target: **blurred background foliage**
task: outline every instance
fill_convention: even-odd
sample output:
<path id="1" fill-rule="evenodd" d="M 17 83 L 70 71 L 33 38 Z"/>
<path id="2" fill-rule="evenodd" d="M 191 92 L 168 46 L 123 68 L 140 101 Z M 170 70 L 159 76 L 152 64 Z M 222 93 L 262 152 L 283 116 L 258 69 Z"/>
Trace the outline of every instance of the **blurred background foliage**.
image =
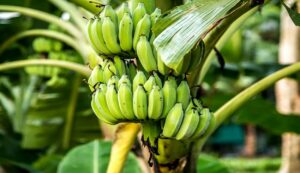
<path id="1" fill-rule="evenodd" d="M 93 150 L 94 144 L 103 146 L 101 152 L 108 152 L 112 144 L 102 141 L 100 126 L 90 107 L 90 96 L 87 85 L 83 82 L 83 78 L 70 71 L 62 71 L 52 68 L 40 67 L 35 69 L 23 69 L 0 72 L 0 165 L 8 172 L 39 172 L 50 173 L 57 172 L 57 168 L 60 163 L 68 169 L 68 158 L 72 159 L 72 155 L 77 152 L 81 153 L 85 150 Z M 201 155 L 198 162 L 198 172 L 208 172 L 272 173 L 277 171 L 280 165 L 280 134 L 289 131 L 300 132 L 295 123 L 296 117 L 284 117 L 275 110 L 273 88 L 270 88 L 245 105 L 215 133 L 205 148 L 206 154 Z M 246 20 L 242 26 L 231 38 L 220 51 L 226 63 L 224 71 L 220 69 L 218 62 L 214 61 L 201 87 L 200 95 L 204 104 L 214 110 L 227 101 L 236 94 L 261 78 L 277 70 L 281 67 L 277 62 L 278 54 L 279 30 L 280 23 L 279 18 L 281 9 L 279 1 L 273 1 Z M 42 51 L 37 51 L 33 44 L 37 38 L 29 37 L 16 42 L 0 55 L 0 63 L 34 57 L 43 58 L 50 58 L 52 53 L 58 53 L 65 56 L 67 60 L 83 64 L 82 57 L 70 47 L 62 43 L 61 47 L 57 50 L 42 48 Z M 19 32 L 35 28 L 52 28 L 47 23 L 14 13 L 10 13 L 13 17 L 0 19 L 0 32 L 6 34 L 0 34 L 0 43 Z M 22 6 L 37 9 L 60 17 L 68 15 L 47 1 L 31 0 L 2 0 L 0 4 Z M 255 157 L 263 157 L 260 159 L 248 159 L 240 158 L 243 153 L 248 124 L 255 127 L 257 135 Z M 182 4 L 180 0 L 172 1 L 157 1 L 159 7 L 166 11 L 177 5 Z M 129 164 L 123 172 L 139 172 L 136 156 L 131 154 L 128 161 L 135 164 Z M 109 153 L 99 156 L 107 163 Z M 110 2 L 115 6 L 123 1 L 114 0 Z M 276 127 L 266 122 L 271 120 L 276 122 Z M 49 43 L 55 40 L 46 39 Z"/>

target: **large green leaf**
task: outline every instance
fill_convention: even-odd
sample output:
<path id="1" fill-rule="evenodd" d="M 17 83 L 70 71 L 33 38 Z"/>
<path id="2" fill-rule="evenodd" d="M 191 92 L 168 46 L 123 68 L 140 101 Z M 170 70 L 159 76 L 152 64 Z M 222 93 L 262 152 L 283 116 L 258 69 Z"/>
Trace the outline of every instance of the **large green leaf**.
<path id="1" fill-rule="evenodd" d="M 203 36 L 209 29 L 210 27 L 224 17 L 227 12 L 240 2 L 239 0 L 216 0 L 212 1 L 202 0 L 197 0 L 178 7 L 173 10 L 167 14 L 161 19 L 156 24 L 153 29 L 154 32 L 157 36 L 154 42 L 154 45 L 165 64 L 171 67 L 176 67 L 182 60 L 185 54 L 189 52 L 192 48 Z"/>
<path id="2" fill-rule="evenodd" d="M 96 140 L 94 141 L 74 148 L 67 154 L 59 165 L 58 173 L 102 173 L 106 172 L 109 160 L 112 143 L 108 141 L 102 141 Z M 128 159 L 124 168 L 123 173 L 140 173 L 141 171 L 138 165 L 138 163 L 134 155 L 130 152 Z"/>

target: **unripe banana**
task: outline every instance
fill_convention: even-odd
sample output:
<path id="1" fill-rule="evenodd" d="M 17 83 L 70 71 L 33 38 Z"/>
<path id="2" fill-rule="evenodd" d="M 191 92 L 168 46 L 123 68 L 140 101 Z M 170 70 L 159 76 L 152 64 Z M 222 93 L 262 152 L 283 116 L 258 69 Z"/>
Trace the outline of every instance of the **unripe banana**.
<path id="1" fill-rule="evenodd" d="M 133 42 L 133 46 L 134 50 L 137 50 L 137 45 L 139 41 L 141 36 L 145 36 L 147 41 L 148 41 L 151 29 L 151 19 L 149 15 L 147 13 L 138 23 L 136 28 L 135 29 Z"/>
<path id="2" fill-rule="evenodd" d="M 166 75 L 170 72 L 170 68 L 166 66 L 162 60 L 160 55 L 156 53 L 157 62 L 158 70 L 161 74 Z"/>
<path id="3" fill-rule="evenodd" d="M 166 118 L 165 123 L 163 129 L 163 136 L 170 138 L 175 137 L 175 136 L 179 130 L 183 120 L 184 115 L 183 108 L 181 103 L 176 103 L 172 109 L 171 109 Z"/>
<path id="4" fill-rule="evenodd" d="M 119 56 L 115 56 L 113 59 L 115 67 L 116 67 L 118 76 L 120 76 L 120 77 L 124 74 L 126 74 L 126 66 L 124 60 L 122 60 Z"/>
<path id="5" fill-rule="evenodd" d="M 126 83 L 122 83 L 119 88 L 118 95 L 119 106 L 122 113 L 126 119 L 131 120 L 132 120 L 136 119 L 135 114 L 134 116 L 133 105 L 133 96 L 131 86 Z"/>
<path id="6" fill-rule="evenodd" d="M 112 7 L 113 6 L 108 5 L 107 4 L 101 13 L 100 16 L 102 18 L 109 17 L 111 19 L 115 26 L 116 26 L 118 26 L 118 17 L 115 11 Z M 118 28 L 116 27 L 117 28 L 115 28 L 117 32 L 118 30 Z"/>
<path id="7" fill-rule="evenodd" d="M 138 85 L 137 89 L 134 91 L 133 100 L 133 107 L 134 113 L 137 118 L 141 120 L 145 120 L 147 117 L 148 110 L 147 101 L 147 96 L 146 92 L 143 87 L 142 85 Z"/>
<path id="8" fill-rule="evenodd" d="M 148 95 L 152 89 L 154 85 L 156 85 L 155 79 L 153 75 L 151 75 L 146 82 L 145 81 L 144 87 L 147 93 Z"/>
<path id="9" fill-rule="evenodd" d="M 131 5 L 132 9 L 136 9 L 140 3 L 144 4 L 146 10 L 148 14 L 152 13 L 154 10 L 156 5 L 155 4 L 155 0 L 131 0 L 130 3 L 131 1 Z"/>
<path id="10" fill-rule="evenodd" d="M 196 109 L 198 112 L 202 112 L 200 111 L 204 108 L 203 107 L 199 101 L 198 99 L 194 98 L 192 98 L 187 108 L 186 107 L 186 112 L 192 109 Z"/>
<path id="11" fill-rule="evenodd" d="M 107 83 L 109 79 L 113 76 L 118 74 L 117 71 L 117 70 L 113 62 L 112 61 L 108 61 L 104 67 L 103 78 L 104 76 L 104 82 L 105 82 Z"/>
<path id="12" fill-rule="evenodd" d="M 128 6 L 128 4 L 129 3 L 126 2 L 122 3 L 120 7 L 117 9 L 116 8 L 116 13 L 118 17 L 118 22 L 119 24 L 122 22 L 120 22 L 122 19 L 125 13 L 131 14 L 130 10 Z"/>
<path id="13" fill-rule="evenodd" d="M 153 72 L 153 75 L 155 79 L 156 84 L 161 88 L 162 88 L 162 81 L 158 74 L 159 73 Z"/>
<path id="14" fill-rule="evenodd" d="M 156 8 L 153 13 L 151 13 L 150 17 L 151 15 L 151 20 L 152 24 L 155 24 L 158 19 L 160 18 L 161 14 L 161 9 L 157 8 Z"/>
<path id="15" fill-rule="evenodd" d="M 112 53 L 117 54 L 121 52 L 121 49 L 119 45 L 116 30 L 116 26 L 113 22 L 110 17 L 104 17 L 103 19 L 102 30 L 105 43 L 107 47 Z"/>
<path id="16" fill-rule="evenodd" d="M 139 3 L 137 7 L 135 9 L 134 7 L 133 15 L 133 19 L 134 29 L 136 29 L 138 22 L 143 18 L 146 13 L 146 11 L 145 7 L 143 3 Z"/>
<path id="17" fill-rule="evenodd" d="M 146 121 L 142 123 L 143 140 L 149 142 L 151 147 L 153 148 L 157 148 L 157 143 L 159 136 L 161 132 L 160 122 L 158 121 Z"/>
<path id="18" fill-rule="evenodd" d="M 107 88 L 106 97 L 107 105 L 109 109 L 113 116 L 119 119 L 126 119 L 122 113 L 119 106 L 118 98 L 117 89 L 115 85 L 108 85 Z"/>
<path id="19" fill-rule="evenodd" d="M 197 110 L 196 109 L 192 109 L 188 111 L 185 114 L 183 121 L 179 130 L 176 136 L 176 139 L 179 140 L 187 139 L 191 137 L 194 133 L 196 129 L 199 122 L 199 114 Z"/>
<path id="20" fill-rule="evenodd" d="M 117 87 L 119 82 L 119 77 L 115 75 L 113 76 L 108 80 L 107 85 L 107 86 L 111 85 L 115 85 L 117 89 Z"/>
<path id="21" fill-rule="evenodd" d="M 127 64 L 127 74 L 128 74 L 131 81 L 133 81 L 135 76 L 136 76 L 137 72 L 137 70 L 135 65 L 133 61 L 129 61 Z"/>
<path id="22" fill-rule="evenodd" d="M 119 34 L 120 46 L 123 51 L 130 51 L 132 50 L 133 42 L 133 22 L 131 18 L 129 13 L 125 13 L 123 17 L 120 22 L 119 29 Z"/>
<path id="23" fill-rule="evenodd" d="M 118 88 L 120 88 L 121 84 L 125 83 L 126 84 L 131 88 L 132 88 L 132 86 L 131 82 L 129 78 L 125 73 L 124 76 L 123 74 L 118 83 Z"/>
<path id="24" fill-rule="evenodd" d="M 168 76 L 168 80 L 172 83 L 171 84 L 177 88 L 178 85 L 177 84 L 176 78 L 173 76 Z"/>
<path id="25" fill-rule="evenodd" d="M 100 82 L 104 82 L 104 81 L 103 72 L 104 74 L 102 67 L 100 65 L 96 65 L 98 66 L 95 66 L 88 80 L 89 87 L 91 91 L 94 91 L 95 85 Z"/>
<path id="26" fill-rule="evenodd" d="M 178 103 L 182 103 L 183 109 L 186 109 L 189 103 L 190 99 L 190 89 L 188 84 L 186 80 L 183 80 L 177 88 L 177 101 Z"/>
<path id="27" fill-rule="evenodd" d="M 94 43 L 96 44 L 95 46 L 100 52 L 100 53 L 108 55 L 111 54 L 111 53 L 107 47 L 104 40 L 103 36 L 102 27 L 102 22 L 104 22 L 100 19 L 95 19 L 91 27 L 92 34 Z"/>
<path id="28" fill-rule="evenodd" d="M 154 85 L 149 95 L 148 100 L 149 98 L 148 105 L 148 115 L 149 119 L 153 119 L 156 120 L 160 119 L 162 114 L 163 108 L 163 93 L 158 85 Z"/>
<path id="29" fill-rule="evenodd" d="M 147 80 L 145 75 L 142 71 L 138 71 L 136 75 L 133 80 L 133 91 L 135 91 L 139 85 L 144 85 L 146 81 Z"/>
<path id="30" fill-rule="evenodd" d="M 104 117 L 102 113 L 101 113 L 99 109 L 96 105 L 94 97 L 94 95 L 91 102 L 91 106 L 94 113 L 100 120 L 108 124 L 114 125 L 116 123 L 111 122 L 105 118 Z"/>
<path id="31" fill-rule="evenodd" d="M 117 120 L 110 112 L 107 106 L 105 94 L 106 94 L 106 85 L 104 84 L 100 84 L 104 86 L 99 87 L 99 88 L 93 96 L 94 102 L 92 106 L 92 108 L 98 110 L 101 115 L 99 116 L 96 114 L 99 118 L 100 120 L 102 116 L 102 118 L 109 122 L 109 124 L 114 124 L 118 122 L 118 118 Z"/>
<path id="32" fill-rule="evenodd" d="M 205 108 L 201 110 L 200 119 L 197 127 L 194 133 L 191 137 L 191 139 L 196 139 L 200 137 L 205 133 L 209 126 L 211 122 L 212 118 L 212 116 L 208 108 Z"/>
<path id="33" fill-rule="evenodd" d="M 192 49 L 191 60 L 191 62 L 189 67 L 188 72 L 192 72 L 200 66 L 205 53 L 205 46 L 203 41 L 200 42 L 200 43 L 196 45 L 197 46 Z"/>
<path id="34" fill-rule="evenodd" d="M 177 92 L 177 85 L 174 86 L 174 83 L 169 80 L 165 81 L 162 91 L 163 91 L 163 111 L 162 116 L 165 117 L 167 116 L 168 112 L 172 109 L 176 102 Z"/>
<path id="35" fill-rule="evenodd" d="M 137 49 L 137 54 L 140 61 L 144 69 L 148 72 L 154 71 L 157 70 L 157 66 L 155 58 L 153 54 L 151 46 L 149 42 L 145 36 L 141 36 L 139 42 L 138 40 Z"/>
<path id="36" fill-rule="evenodd" d="M 187 73 L 190 63 L 191 59 L 191 54 L 189 51 L 189 53 L 185 55 L 181 62 L 174 68 L 174 74 L 177 76 L 179 76 L 183 74 Z"/>
<path id="37" fill-rule="evenodd" d="M 104 53 L 100 50 L 102 49 L 99 44 L 96 44 L 94 35 L 92 29 L 92 25 L 95 21 L 94 19 L 90 19 L 87 24 L 86 27 L 86 35 L 87 35 L 92 46 L 94 50 L 98 53 Z"/>

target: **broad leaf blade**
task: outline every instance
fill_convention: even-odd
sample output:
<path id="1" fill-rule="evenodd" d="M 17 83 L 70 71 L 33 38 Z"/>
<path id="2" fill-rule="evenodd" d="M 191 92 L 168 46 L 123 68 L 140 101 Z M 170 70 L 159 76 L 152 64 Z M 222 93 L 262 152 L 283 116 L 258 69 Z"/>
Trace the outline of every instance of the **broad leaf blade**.
<path id="1" fill-rule="evenodd" d="M 84 145 L 82 145 L 72 149 L 64 158 L 60 164 L 58 169 L 58 173 L 95 173 L 101 173 L 106 172 L 109 160 L 112 143 L 107 141 L 99 141 L 97 140 Z M 128 158 L 123 173 L 137 173 L 141 172 L 140 168 L 138 167 L 138 163 L 133 154 L 131 153 Z"/>
<path id="2" fill-rule="evenodd" d="M 170 67 L 176 67 L 182 60 L 185 54 L 189 52 L 193 47 L 203 36 L 207 32 L 210 27 L 223 17 L 231 9 L 240 1 L 238 0 L 218 0 L 212 1 L 202 0 L 198 0 L 191 3 L 186 4 L 178 7 L 157 22 L 153 29 L 155 35 L 158 35 L 154 41 L 154 45 L 157 50 L 158 54 L 162 57 L 163 62 Z"/>
<path id="3" fill-rule="evenodd" d="M 216 158 L 212 156 L 205 154 L 201 154 L 199 158 L 198 159 L 197 172 L 200 173 L 231 173 L 227 167 Z"/>

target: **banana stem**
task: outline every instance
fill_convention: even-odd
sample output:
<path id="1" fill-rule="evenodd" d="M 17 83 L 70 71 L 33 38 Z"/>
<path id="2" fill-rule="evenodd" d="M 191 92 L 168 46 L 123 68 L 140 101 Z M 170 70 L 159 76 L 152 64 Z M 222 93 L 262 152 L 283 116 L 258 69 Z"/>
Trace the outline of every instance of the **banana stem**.
<path id="1" fill-rule="evenodd" d="M 10 70 L 13 69 L 25 67 L 27 66 L 40 65 L 52 66 L 64 68 L 74 71 L 84 76 L 85 77 L 89 77 L 91 73 L 91 70 L 85 66 L 80 64 L 67 61 L 55 60 L 44 60 L 39 59 L 35 60 L 22 60 L 10 62 L 8 62 L 0 64 L 0 71 Z"/>
<path id="2" fill-rule="evenodd" d="M 197 150 L 199 150 L 199 152 L 207 140 L 208 138 L 222 123 L 245 103 L 253 97 L 262 91 L 266 89 L 281 79 L 300 71 L 300 62 L 294 64 L 284 68 L 272 74 L 257 82 L 237 95 L 233 98 L 227 102 L 214 113 L 214 114 L 216 121 L 214 128 L 211 128 L 203 138 L 197 142 Z"/>
<path id="3" fill-rule="evenodd" d="M 109 163 L 107 171 L 107 173 L 117 173 L 122 172 L 122 170 L 124 166 L 127 159 L 128 154 L 130 151 L 136 139 L 138 133 L 140 129 L 140 125 L 138 124 L 131 123 L 128 123 L 124 124 L 120 124 L 116 132 L 116 136 L 111 150 L 111 154 Z"/>
<path id="4" fill-rule="evenodd" d="M 4 42 L 0 47 L 0 54 L 1 54 L 12 44 L 18 40 L 26 37 L 35 36 L 43 36 L 59 40 L 72 47 L 84 57 L 86 57 L 86 54 L 81 45 L 73 38 L 67 35 L 60 32 L 47 30 L 45 29 L 32 29 L 34 30 L 29 30 L 21 32 L 11 37 Z"/>
<path id="5" fill-rule="evenodd" d="M 42 11 L 36 10 L 29 8 L 17 6 L 4 5 L 0 5 L 0 11 L 9 11 L 18 12 L 24 15 L 30 16 L 47 22 L 52 23 L 59 26 L 68 32 L 76 38 L 81 39 L 82 34 L 74 25 L 67 21 L 64 21 L 57 17 L 48 13 Z"/>

